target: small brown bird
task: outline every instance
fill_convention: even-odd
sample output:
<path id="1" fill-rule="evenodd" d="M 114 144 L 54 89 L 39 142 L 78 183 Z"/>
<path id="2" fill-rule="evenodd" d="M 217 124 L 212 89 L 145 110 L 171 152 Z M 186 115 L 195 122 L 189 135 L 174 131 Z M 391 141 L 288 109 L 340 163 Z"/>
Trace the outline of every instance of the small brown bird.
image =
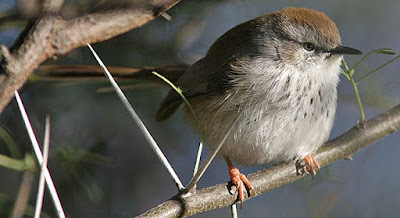
<path id="1" fill-rule="evenodd" d="M 219 152 L 220 156 L 225 157 L 232 183 L 236 186 L 239 193 L 239 202 L 243 201 L 243 185 L 252 191 L 252 186 L 243 174 L 232 164 L 231 159 L 240 164 L 246 166 L 289 161 L 304 161 L 306 172 L 314 176 L 319 169 L 318 163 L 312 155 L 328 138 L 333 124 L 336 107 L 337 89 L 342 54 L 362 54 L 358 50 L 341 45 L 341 39 L 336 24 L 323 13 L 311 9 L 291 7 L 259 17 L 234 27 L 219 38 L 211 47 L 205 57 L 193 64 L 174 84 L 181 88 L 200 120 L 199 125 L 189 109 L 185 107 L 186 118 L 195 130 L 200 132 L 204 127 L 206 144 L 212 147 L 218 145 L 236 119 L 233 129 Z M 157 120 L 164 120 L 170 117 L 182 103 L 182 98 L 172 89 L 161 104 L 156 116 Z"/>

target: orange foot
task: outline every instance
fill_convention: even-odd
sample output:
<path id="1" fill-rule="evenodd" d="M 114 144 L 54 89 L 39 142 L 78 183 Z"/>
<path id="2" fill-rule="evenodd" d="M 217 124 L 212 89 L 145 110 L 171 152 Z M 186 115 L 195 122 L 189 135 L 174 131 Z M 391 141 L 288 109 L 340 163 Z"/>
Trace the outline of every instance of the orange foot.
<path id="1" fill-rule="evenodd" d="M 249 181 L 244 174 L 240 173 L 239 169 L 234 166 L 233 165 L 228 157 L 225 157 L 225 159 L 229 169 L 229 174 L 232 182 L 235 186 L 238 193 L 238 199 L 240 203 L 240 208 L 242 208 L 243 202 L 243 195 L 244 191 L 243 187 L 246 186 L 250 194 L 253 190 L 253 189 Z"/>
<path id="2" fill-rule="evenodd" d="M 310 154 L 309 154 L 303 159 L 305 164 L 304 168 L 304 172 L 308 174 L 308 173 L 311 174 L 312 178 L 314 178 L 317 173 L 318 170 L 319 172 L 320 167 L 317 161 L 315 159 L 311 152 Z"/>

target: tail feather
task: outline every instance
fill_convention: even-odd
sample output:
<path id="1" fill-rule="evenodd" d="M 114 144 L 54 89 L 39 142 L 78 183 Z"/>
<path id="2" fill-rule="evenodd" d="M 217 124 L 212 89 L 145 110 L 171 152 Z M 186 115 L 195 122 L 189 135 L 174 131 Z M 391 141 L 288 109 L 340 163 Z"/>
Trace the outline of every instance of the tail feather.
<path id="1" fill-rule="evenodd" d="M 167 119 L 172 116 L 179 107 L 182 102 L 182 98 L 178 97 L 177 98 L 170 93 L 164 100 L 161 104 L 156 114 L 156 120 L 159 121 L 163 121 Z"/>

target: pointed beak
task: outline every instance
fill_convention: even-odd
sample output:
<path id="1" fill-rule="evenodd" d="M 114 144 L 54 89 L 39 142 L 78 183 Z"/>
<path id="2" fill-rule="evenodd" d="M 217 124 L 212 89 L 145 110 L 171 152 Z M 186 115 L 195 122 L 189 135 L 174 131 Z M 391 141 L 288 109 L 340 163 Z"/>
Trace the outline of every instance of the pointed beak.
<path id="1" fill-rule="evenodd" d="M 329 51 L 330 54 L 342 54 L 357 55 L 361 55 L 362 53 L 362 52 L 356 49 L 344 46 L 337 46 L 337 47 Z"/>
<path id="2" fill-rule="evenodd" d="M 334 54 L 342 54 L 359 55 L 363 53 L 361 51 L 354 48 L 352 48 L 344 46 L 339 46 L 329 51 L 329 53 Z"/>

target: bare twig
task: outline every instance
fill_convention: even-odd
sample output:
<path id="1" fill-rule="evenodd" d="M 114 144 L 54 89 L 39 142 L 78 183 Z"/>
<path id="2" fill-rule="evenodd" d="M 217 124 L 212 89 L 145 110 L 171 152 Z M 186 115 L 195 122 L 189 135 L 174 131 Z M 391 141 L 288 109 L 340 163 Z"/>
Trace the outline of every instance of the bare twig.
<path id="1" fill-rule="evenodd" d="M 91 46 L 89 44 L 87 45 L 102 68 L 106 76 L 109 80 L 114 89 L 124 105 L 126 107 L 132 118 L 137 125 L 153 151 L 154 151 L 157 157 L 165 168 L 166 168 L 178 189 L 183 191 L 184 187 L 178 176 L 166 157 L 165 156 L 148 130 L 137 114 L 120 88 L 106 67 Z"/>
<path id="2" fill-rule="evenodd" d="M 27 206 L 29 198 L 31 191 L 34 175 L 33 171 L 28 170 L 24 172 L 23 176 L 18 193 L 14 206 L 13 211 L 11 217 L 14 218 L 20 218 L 24 216 L 26 206 Z"/>
<path id="3" fill-rule="evenodd" d="M 16 90 L 15 92 L 15 96 L 23 119 L 30 138 L 34 151 L 34 152 L 39 163 L 39 165 L 43 165 L 43 157 L 38 143 L 32 127 L 29 120 L 28 116 L 26 112 L 23 104 L 18 92 Z M 65 218 L 65 215 L 55 187 L 50 174 L 47 168 L 45 168 L 45 179 L 51 196 L 57 213 L 60 218 Z"/>
<path id="4" fill-rule="evenodd" d="M 50 118 L 47 114 L 46 118 L 45 129 L 44 143 L 43 148 L 43 154 L 44 158 L 43 162 L 41 166 L 40 179 L 39 177 L 38 191 L 36 201 L 36 205 L 35 209 L 34 218 L 39 218 L 41 213 L 45 186 L 45 180 L 44 174 L 45 176 L 45 170 L 47 167 L 48 158 L 49 154 L 49 150 L 50 132 Z"/>
<path id="5" fill-rule="evenodd" d="M 362 148 L 396 131 L 400 128 L 400 104 L 394 108 L 366 122 L 362 127 L 356 126 L 340 136 L 328 142 L 320 149 L 315 157 L 321 166 L 325 166 L 333 162 L 349 156 L 355 153 Z M 228 188 L 228 183 L 224 183 L 202 189 L 196 191 L 196 194 L 186 197 L 182 197 L 178 195 L 148 211 L 140 215 L 140 217 L 178 217 L 191 215 L 231 205 L 236 201 L 237 197 L 229 193 Z M 253 197 L 261 194 L 269 190 L 274 189 L 301 178 L 302 176 L 297 174 L 294 163 L 283 163 L 251 174 L 247 176 L 253 186 L 255 192 Z M 248 199 L 246 193 L 244 199 Z"/>
<path id="6" fill-rule="evenodd" d="M 200 179 L 208 167 L 211 163 L 222 146 L 225 142 L 233 128 L 235 127 L 238 120 L 240 119 L 238 117 L 232 121 L 231 126 L 218 146 L 210 152 L 210 153 L 201 165 L 199 169 L 193 177 L 185 189 L 182 193 L 184 194 L 189 192 L 197 183 Z"/>
<path id="7" fill-rule="evenodd" d="M 100 66 L 96 65 L 43 65 L 35 72 L 33 80 L 56 81 L 74 81 L 91 80 L 89 81 L 97 80 L 102 81 L 106 80 L 104 73 Z M 159 72 L 170 81 L 173 83 L 179 78 L 188 67 L 187 65 L 175 65 L 171 66 L 159 66 L 153 67 L 151 66 L 139 68 L 111 66 L 107 66 L 110 72 L 113 72 L 113 77 L 118 81 L 122 80 L 127 81 L 133 81 L 137 80 L 144 81 L 150 81 L 165 85 L 166 83 L 161 80 L 157 78 L 157 76 L 153 75 L 152 72 Z"/>
<path id="8" fill-rule="evenodd" d="M 37 21 L 28 25 L 10 51 L 2 45 L 1 50 L 3 54 L 3 58 L 0 64 L 0 112 L 2 112 L 14 94 L 14 90 L 18 90 L 26 81 L 31 73 L 43 62 L 49 58 L 58 55 L 63 55 L 78 47 L 84 46 L 88 43 L 93 43 L 103 41 L 126 32 L 132 29 L 140 27 L 159 16 L 161 12 L 166 11 L 181 0 L 139 0 L 135 1 L 126 1 L 130 3 L 121 6 L 89 14 L 70 20 L 65 20 L 56 14 L 50 13 L 45 13 L 40 16 Z M 62 1 L 58 0 L 54 6 L 45 6 L 50 10 L 56 9 L 61 6 Z"/>
<path id="9" fill-rule="evenodd" d="M 231 207 L 231 217 L 234 218 L 238 218 L 237 207 L 237 205 L 236 204 L 232 204 Z"/>

